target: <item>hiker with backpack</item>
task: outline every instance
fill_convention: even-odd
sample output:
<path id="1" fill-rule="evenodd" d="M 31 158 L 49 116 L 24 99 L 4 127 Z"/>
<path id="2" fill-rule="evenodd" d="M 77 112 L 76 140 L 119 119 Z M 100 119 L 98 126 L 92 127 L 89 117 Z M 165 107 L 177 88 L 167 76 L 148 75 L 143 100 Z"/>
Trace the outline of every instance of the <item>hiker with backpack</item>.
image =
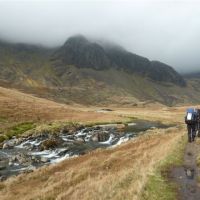
<path id="1" fill-rule="evenodd" d="M 197 109 L 197 121 L 196 128 L 198 137 L 200 137 L 200 109 Z"/>
<path id="2" fill-rule="evenodd" d="M 194 141 L 196 135 L 196 131 L 198 126 L 198 113 L 196 109 L 194 108 L 191 108 L 187 109 L 187 112 L 185 118 L 185 123 L 187 124 L 188 136 L 188 142 L 190 142 Z"/>

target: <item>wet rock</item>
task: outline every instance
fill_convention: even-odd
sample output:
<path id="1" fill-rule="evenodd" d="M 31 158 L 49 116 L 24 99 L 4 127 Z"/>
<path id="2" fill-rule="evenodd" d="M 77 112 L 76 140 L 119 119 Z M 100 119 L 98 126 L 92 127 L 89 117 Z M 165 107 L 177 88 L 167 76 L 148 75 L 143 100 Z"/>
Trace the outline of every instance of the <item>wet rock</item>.
<path id="1" fill-rule="evenodd" d="M 23 145 L 27 150 L 29 150 L 33 149 L 33 146 L 35 146 L 30 143 L 27 143 Z"/>
<path id="2" fill-rule="evenodd" d="M 123 131 L 126 127 L 126 125 L 124 124 L 117 124 L 116 128 L 118 129 L 116 130 Z"/>
<path id="3" fill-rule="evenodd" d="M 7 179 L 6 176 L 2 175 L 0 175 L 0 182 L 5 181 Z"/>
<path id="4" fill-rule="evenodd" d="M 9 162 L 13 162 L 13 163 L 19 160 L 16 158 L 19 156 L 14 155 L 9 158 Z"/>
<path id="5" fill-rule="evenodd" d="M 44 141 L 40 144 L 40 150 L 46 150 L 53 149 L 57 147 L 59 143 L 57 140 L 53 139 L 48 139 Z"/>
<path id="6" fill-rule="evenodd" d="M 92 135 L 91 140 L 94 142 L 103 142 L 108 140 L 110 135 L 109 132 L 105 131 L 103 132 L 97 132 Z"/>
<path id="7" fill-rule="evenodd" d="M 108 140 L 110 135 L 108 132 L 103 132 L 98 135 L 99 142 L 103 142 Z"/>
<path id="8" fill-rule="evenodd" d="M 57 155 L 62 156 L 63 156 L 67 154 L 68 153 L 70 148 L 68 147 L 63 151 L 62 151 Z"/>
<path id="9" fill-rule="evenodd" d="M 79 137 L 80 138 L 76 138 L 75 143 L 81 144 L 85 142 L 83 138 Z"/>
<path id="10" fill-rule="evenodd" d="M 31 159 L 32 163 L 40 163 L 41 159 L 39 156 L 31 156 Z"/>
<path id="11" fill-rule="evenodd" d="M 100 141 L 99 140 L 98 137 L 98 133 L 97 133 L 93 135 L 92 134 L 91 141 L 96 142 Z"/>
<path id="12" fill-rule="evenodd" d="M 13 143 L 9 141 L 10 142 L 5 142 L 3 145 L 2 149 L 10 149 L 14 148 L 14 143 Z"/>
<path id="13" fill-rule="evenodd" d="M 31 157 L 25 154 L 21 153 L 22 154 L 17 155 L 15 159 L 19 162 L 18 163 L 24 166 L 28 166 L 32 164 L 33 161 L 32 161 Z"/>
<path id="14" fill-rule="evenodd" d="M 75 136 L 73 135 L 69 135 L 68 134 L 67 139 L 71 140 L 75 140 L 74 139 Z"/>
<path id="15" fill-rule="evenodd" d="M 17 138 L 15 142 L 15 145 L 17 145 L 21 144 L 24 140 L 24 138 Z"/>
<path id="16" fill-rule="evenodd" d="M 49 162 L 49 158 L 43 157 L 42 158 L 41 156 L 40 161 L 44 163 Z"/>

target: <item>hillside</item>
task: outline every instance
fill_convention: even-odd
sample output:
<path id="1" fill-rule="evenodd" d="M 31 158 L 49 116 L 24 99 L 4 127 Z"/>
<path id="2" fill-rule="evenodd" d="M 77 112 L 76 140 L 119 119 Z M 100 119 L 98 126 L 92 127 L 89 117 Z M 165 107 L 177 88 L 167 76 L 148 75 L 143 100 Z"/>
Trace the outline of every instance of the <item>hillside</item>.
<path id="1" fill-rule="evenodd" d="M 63 46 L 55 48 L 48 48 L 25 44 L 14 44 L 2 41 L 0 43 L 0 85 L 8 88 L 13 87 L 38 96 L 65 103 L 73 103 L 99 105 L 117 104 L 126 105 L 136 105 L 140 102 L 156 101 L 167 105 L 171 105 L 183 103 L 194 103 L 199 102 L 200 97 L 200 93 L 194 90 L 200 83 L 187 81 L 171 67 L 158 61 L 151 61 L 146 58 L 127 51 L 121 47 L 113 44 L 101 44 L 97 42 L 92 42 L 82 36 L 73 36 L 66 41 Z"/>
<path id="2" fill-rule="evenodd" d="M 111 118 L 110 115 L 99 113 L 89 110 L 85 110 L 85 108 L 81 106 L 77 105 L 68 106 L 64 104 L 60 104 L 52 101 L 37 97 L 11 89 L 8 89 L 1 87 L 0 88 L 0 135 L 10 128 L 17 124 L 28 122 L 37 123 L 37 124 L 50 123 L 55 121 L 64 122 L 79 122 L 90 123 L 94 118 L 96 122 L 101 122 L 114 120 L 115 121 L 123 119 L 117 116 Z"/>
<path id="3" fill-rule="evenodd" d="M 161 161 L 167 158 L 169 154 L 176 152 L 183 138 L 184 131 L 182 123 L 182 118 L 185 108 L 166 108 L 162 107 L 155 109 L 154 107 L 142 108 L 126 108 L 112 107 L 113 111 L 108 114 L 102 113 L 96 113 L 97 107 L 78 107 L 74 110 L 69 107 L 43 99 L 38 98 L 16 91 L 0 88 L 2 96 L 0 105 L 7 104 L 6 109 L 2 109 L 1 112 L 4 116 L 8 113 L 7 110 L 12 110 L 14 106 L 18 105 L 13 113 L 17 114 L 21 117 L 25 115 L 26 120 L 30 120 L 28 113 L 36 114 L 49 124 L 53 120 L 72 120 L 72 115 L 74 121 L 82 121 L 84 122 L 91 121 L 95 123 L 102 120 L 106 122 L 124 119 L 120 116 L 129 117 L 135 117 L 139 119 L 149 119 L 149 113 L 151 113 L 151 120 L 155 121 L 159 120 L 165 123 L 170 124 L 175 123 L 177 126 L 165 129 L 154 129 L 143 132 L 146 133 L 115 148 L 102 149 L 98 149 L 90 153 L 55 164 L 49 166 L 45 166 L 35 170 L 31 173 L 24 173 L 18 176 L 9 178 L 9 179 L 0 183 L 0 191 L 1 199 L 61 199 L 76 199 L 81 196 L 82 199 L 122 199 L 125 195 L 127 199 L 147 199 L 142 197 L 143 191 L 148 192 L 146 185 L 149 180 L 149 176 L 154 174 L 154 169 L 156 169 Z M 12 122 L 12 116 L 7 115 L 7 118 Z M 37 112 L 31 112 L 31 108 L 35 108 Z M 152 199 L 155 199 L 151 192 Z M 162 185 L 166 182 L 162 180 Z M 32 104 L 33 100 L 36 103 Z"/>

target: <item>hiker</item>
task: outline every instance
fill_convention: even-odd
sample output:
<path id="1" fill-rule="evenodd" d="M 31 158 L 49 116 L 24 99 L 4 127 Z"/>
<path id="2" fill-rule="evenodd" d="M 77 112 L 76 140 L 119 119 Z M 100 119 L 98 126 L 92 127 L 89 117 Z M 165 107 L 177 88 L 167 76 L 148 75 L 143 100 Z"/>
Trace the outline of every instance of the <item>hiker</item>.
<path id="1" fill-rule="evenodd" d="M 196 128 L 198 137 L 200 137 L 200 109 L 197 109 L 197 121 Z"/>
<path id="2" fill-rule="evenodd" d="M 187 124 L 188 136 L 188 142 L 190 142 L 194 141 L 196 135 L 197 125 L 197 110 L 193 108 L 189 108 L 188 110 L 187 108 L 187 113 L 185 117 L 185 123 Z"/>

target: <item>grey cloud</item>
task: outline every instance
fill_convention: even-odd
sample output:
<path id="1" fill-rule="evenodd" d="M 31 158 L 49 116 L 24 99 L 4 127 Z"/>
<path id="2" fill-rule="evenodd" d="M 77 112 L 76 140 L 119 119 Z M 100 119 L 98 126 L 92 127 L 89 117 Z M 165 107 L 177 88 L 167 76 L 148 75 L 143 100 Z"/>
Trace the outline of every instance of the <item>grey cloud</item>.
<path id="1" fill-rule="evenodd" d="M 103 1 L 97 0 L 80 1 L 76 0 L 72 1 L 46 0 L 34 0 L 20 1 L 14 0 L 0 1 L 0 37 L 16 42 L 25 42 L 53 46 L 62 45 L 69 36 L 79 33 L 92 38 L 104 38 L 115 42 L 123 46 L 134 53 L 147 57 L 152 60 L 159 60 L 175 67 L 177 70 L 182 72 L 200 69 L 200 61 L 199 57 L 200 47 L 199 37 L 200 33 L 200 4 L 198 1 L 170 0 L 144 1 L 146 0 L 126 0 L 122 1 L 118 0 Z"/>

